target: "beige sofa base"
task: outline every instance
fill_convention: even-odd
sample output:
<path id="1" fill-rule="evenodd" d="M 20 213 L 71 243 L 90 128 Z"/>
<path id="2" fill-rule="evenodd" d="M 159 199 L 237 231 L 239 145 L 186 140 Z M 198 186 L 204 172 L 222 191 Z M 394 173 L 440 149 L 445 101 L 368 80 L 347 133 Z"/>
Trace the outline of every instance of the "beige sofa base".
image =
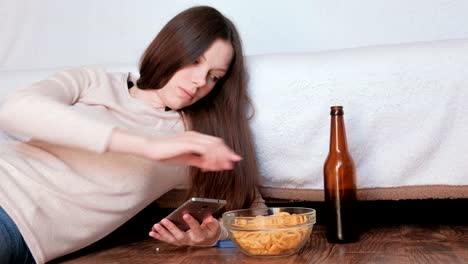
<path id="1" fill-rule="evenodd" d="M 427 199 L 468 199 L 468 186 L 431 185 L 425 186 L 408 186 L 388 188 L 380 188 L 358 189 L 358 199 L 362 201 L 385 200 L 404 200 Z M 312 201 L 323 201 L 323 190 L 294 189 L 278 188 L 261 187 L 260 191 L 266 202 L 289 202 Z M 175 189 L 160 197 L 156 202 L 160 208 L 175 208 L 183 202 L 186 198 L 186 191 L 181 189 Z"/>

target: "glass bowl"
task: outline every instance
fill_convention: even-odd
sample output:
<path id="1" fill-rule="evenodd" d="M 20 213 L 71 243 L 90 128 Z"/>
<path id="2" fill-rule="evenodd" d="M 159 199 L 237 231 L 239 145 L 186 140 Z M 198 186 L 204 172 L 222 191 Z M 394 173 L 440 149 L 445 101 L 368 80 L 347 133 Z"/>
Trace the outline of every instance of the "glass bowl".
<path id="1" fill-rule="evenodd" d="M 313 226 L 316 222 L 316 211 L 310 208 L 294 207 L 270 207 L 272 208 L 254 209 L 244 209 L 225 212 L 222 217 L 224 225 L 228 231 L 231 239 L 244 254 L 252 256 L 285 256 L 297 253 L 309 239 L 312 231 Z"/>

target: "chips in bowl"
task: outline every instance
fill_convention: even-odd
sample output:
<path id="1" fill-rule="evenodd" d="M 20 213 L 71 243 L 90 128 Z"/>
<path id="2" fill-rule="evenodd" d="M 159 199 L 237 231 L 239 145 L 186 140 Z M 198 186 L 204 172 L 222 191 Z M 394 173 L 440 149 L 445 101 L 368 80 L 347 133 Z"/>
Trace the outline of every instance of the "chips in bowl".
<path id="1" fill-rule="evenodd" d="M 247 209 L 230 211 L 223 214 L 223 222 L 229 233 L 231 238 L 244 254 L 254 256 L 281 256 L 290 255 L 298 252 L 309 239 L 316 218 L 314 209 L 294 207 L 276 207 L 278 208 L 254 209 Z"/>

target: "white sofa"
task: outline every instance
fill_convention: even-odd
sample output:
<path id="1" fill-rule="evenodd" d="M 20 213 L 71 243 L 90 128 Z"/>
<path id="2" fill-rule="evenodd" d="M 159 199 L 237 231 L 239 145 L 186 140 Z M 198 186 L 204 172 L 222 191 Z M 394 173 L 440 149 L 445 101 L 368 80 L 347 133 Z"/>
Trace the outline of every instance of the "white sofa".
<path id="1" fill-rule="evenodd" d="M 323 199 L 323 164 L 328 151 L 329 137 L 329 110 L 332 105 L 344 105 L 348 142 L 357 170 L 358 197 L 362 200 L 379 200 L 445 198 L 468 198 L 468 164 L 465 151 L 468 147 L 468 106 L 468 40 L 449 40 L 443 41 L 359 48 L 302 54 L 280 54 L 249 56 L 247 60 L 250 78 L 249 87 L 255 108 L 255 115 L 251 122 L 257 148 L 262 177 L 261 190 L 266 199 L 278 199 L 318 201 Z M 16 71 L 0 71 L 0 100 L 9 92 L 16 88 L 46 77 L 60 68 Z M 111 70 L 126 71 L 135 71 L 136 67 L 132 65 L 103 65 Z"/>

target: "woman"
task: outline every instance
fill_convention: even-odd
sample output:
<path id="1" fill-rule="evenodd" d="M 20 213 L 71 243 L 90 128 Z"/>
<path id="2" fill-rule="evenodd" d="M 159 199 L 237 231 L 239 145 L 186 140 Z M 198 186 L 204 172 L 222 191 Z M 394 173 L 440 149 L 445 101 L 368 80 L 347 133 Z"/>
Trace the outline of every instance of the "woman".
<path id="1" fill-rule="evenodd" d="M 126 73 L 110 73 L 98 68 L 83 67 L 62 72 L 15 93 L 4 103 L 0 112 L 0 125 L 3 129 L 31 137 L 28 142 L 16 142 L 0 147 L 0 164 L 0 262 L 33 262 L 42 263 L 82 248 L 106 236 L 164 193 L 181 184 L 191 186 L 187 195 L 228 200 L 227 209 L 244 208 L 255 204 L 257 168 L 254 149 L 248 122 L 249 103 L 246 88 L 246 77 L 240 39 L 233 23 L 216 10 L 209 7 L 193 7 L 175 16 L 159 33 L 142 56 L 138 76 Z M 220 238 L 226 237 L 218 221 L 211 216 L 200 224 L 187 214 L 184 219 L 192 229 L 184 233 L 166 219 L 153 226 L 150 236 L 175 245 L 212 245 Z"/>

